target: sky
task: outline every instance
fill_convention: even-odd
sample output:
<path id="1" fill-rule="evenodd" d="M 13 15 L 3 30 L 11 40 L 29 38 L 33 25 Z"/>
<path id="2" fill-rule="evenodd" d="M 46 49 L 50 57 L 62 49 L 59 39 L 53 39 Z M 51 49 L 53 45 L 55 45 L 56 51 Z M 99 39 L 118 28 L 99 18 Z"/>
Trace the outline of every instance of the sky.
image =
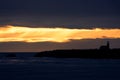
<path id="1" fill-rule="evenodd" d="M 119 37 L 120 33 L 120 4 L 119 6 L 120 1 L 118 0 L 0 0 L 0 52 L 36 52 L 49 50 L 60 49 L 82 49 L 99 48 L 100 45 L 106 44 L 106 41 L 110 41 L 111 45 L 111 48 L 120 48 L 120 41 Z"/>

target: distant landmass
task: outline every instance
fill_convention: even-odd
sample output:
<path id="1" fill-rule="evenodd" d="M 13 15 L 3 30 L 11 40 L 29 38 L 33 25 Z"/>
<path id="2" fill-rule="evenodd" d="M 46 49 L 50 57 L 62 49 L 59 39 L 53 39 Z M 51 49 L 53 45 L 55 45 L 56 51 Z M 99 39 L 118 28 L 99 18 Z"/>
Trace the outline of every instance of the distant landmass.
<path id="1" fill-rule="evenodd" d="M 106 50 L 90 49 L 82 50 L 77 49 L 75 50 L 59 50 L 47 51 L 41 52 L 36 54 L 35 57 L 49 57 L 64 58 L 87 58 L 102 59 L 120 59 L 120 49 L 116 49 Z"/>
<path id="2" fill-rule="evenodd" d="M 106 45 L 99 46 L 101 47 L 98 49 L 85 49 L 81 50 L 83 49 L 78 49 L 64 50 L 60 50 L 46 51 L 38 53 L 33 57 L 49 57 L 64 58 L 86 58 L 101 59 L 120 59 L 120 49 L 110 49 L 110 44 L 108 40 Z"/>

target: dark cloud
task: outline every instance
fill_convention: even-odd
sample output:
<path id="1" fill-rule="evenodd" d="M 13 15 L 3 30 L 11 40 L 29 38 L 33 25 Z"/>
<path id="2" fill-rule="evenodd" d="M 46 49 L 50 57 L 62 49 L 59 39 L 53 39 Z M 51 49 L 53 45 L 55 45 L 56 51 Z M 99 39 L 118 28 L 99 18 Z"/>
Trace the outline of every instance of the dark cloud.
<path id="1" fill-rule="evenodd" d="M 119 14 L 120 12 L 119 10 L 120 6 L 118 3 L 120 2 L 120 1 L 116 0 L 103 0 L 105 1 L 97 0 L 51 0 L 53 1 L 49 0 L 3 0 L 2 2 L 1 0 L 0 6 L 2 11 L 7 11 L 13 13 L 20 12 L 28 14 L 28 13 L 30 14 L 29 12 L 37 14 L 38 12 L 38 14 L 53 15 L 62 15 L 60 14 L 65 15 L 65 14 L 67 15 L 71 15 L 75 14 L 83 16 L 81 15 L 106 15 L 104 14 L 108 15 Z"/>
<path id="2" fill-rule="evenodd" d="M 83 26 L 88 27 L 92 26 L 105 27 L 115 27 L 119 28 L 120 24 L 119 25 L 120 19 L 120 4 L 119 6 L 120 1 L 118 0 L 80 0 L 0 0 L 0 25 L 12 24 L 13 25 L 38 26 L 49 26 L 47 27 L 56 26 L 64 26 L 69 27 L 82 28 L 79 26 L 82 26 L 84 28 Z"/>
<path id="3" fill-rule="evenodd" d="M 31 27 L 60 27 L 75 28 L 93 28 L 97 27 L 102 28 L 120 28 L 120 23 L 119 25 L 120 19 L 120 17 L 115 16 L 107 17 L 96 17 L 98 16 L 90 17 L 81 17 L 77 16 L 79 17 L 67 16 L 8 16 L 10 17 L 6 16 L 8 17 L 4 16 L 3 18 L 3 15 L 0 19 L 0 24 L 3 25 L 9 24 L 10 25 L 24 26 Z"/>

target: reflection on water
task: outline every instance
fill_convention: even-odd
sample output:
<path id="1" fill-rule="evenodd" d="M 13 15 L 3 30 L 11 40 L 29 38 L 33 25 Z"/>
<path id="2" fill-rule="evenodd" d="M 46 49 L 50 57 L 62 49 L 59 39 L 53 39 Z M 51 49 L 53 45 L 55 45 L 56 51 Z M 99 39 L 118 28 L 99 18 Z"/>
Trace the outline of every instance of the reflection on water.
<path id="1" fill-rule="evenodd" d="M 38 58 L 29 57 L 27 58 L 1 58 L 0 61 L 0 80 L 35 80 L 70 80 L 120 80 L 119 73 L 120 75 L 120 60 L 104 59 L 88 59 L 70 58 L 46 58 L 48 57 Z"/>

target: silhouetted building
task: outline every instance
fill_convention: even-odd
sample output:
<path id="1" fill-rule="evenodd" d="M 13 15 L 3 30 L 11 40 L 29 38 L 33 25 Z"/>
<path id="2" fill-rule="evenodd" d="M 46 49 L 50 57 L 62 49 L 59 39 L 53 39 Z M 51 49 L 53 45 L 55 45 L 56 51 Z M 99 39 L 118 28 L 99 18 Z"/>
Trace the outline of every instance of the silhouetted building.
<path id="1" fill-rule="evenodd" d="M 106 45 L 99 46 L 101 47 L 98 49 L 103 50 L 109 50 L 110 48 L 110 44 L 108 40 Z"/>

